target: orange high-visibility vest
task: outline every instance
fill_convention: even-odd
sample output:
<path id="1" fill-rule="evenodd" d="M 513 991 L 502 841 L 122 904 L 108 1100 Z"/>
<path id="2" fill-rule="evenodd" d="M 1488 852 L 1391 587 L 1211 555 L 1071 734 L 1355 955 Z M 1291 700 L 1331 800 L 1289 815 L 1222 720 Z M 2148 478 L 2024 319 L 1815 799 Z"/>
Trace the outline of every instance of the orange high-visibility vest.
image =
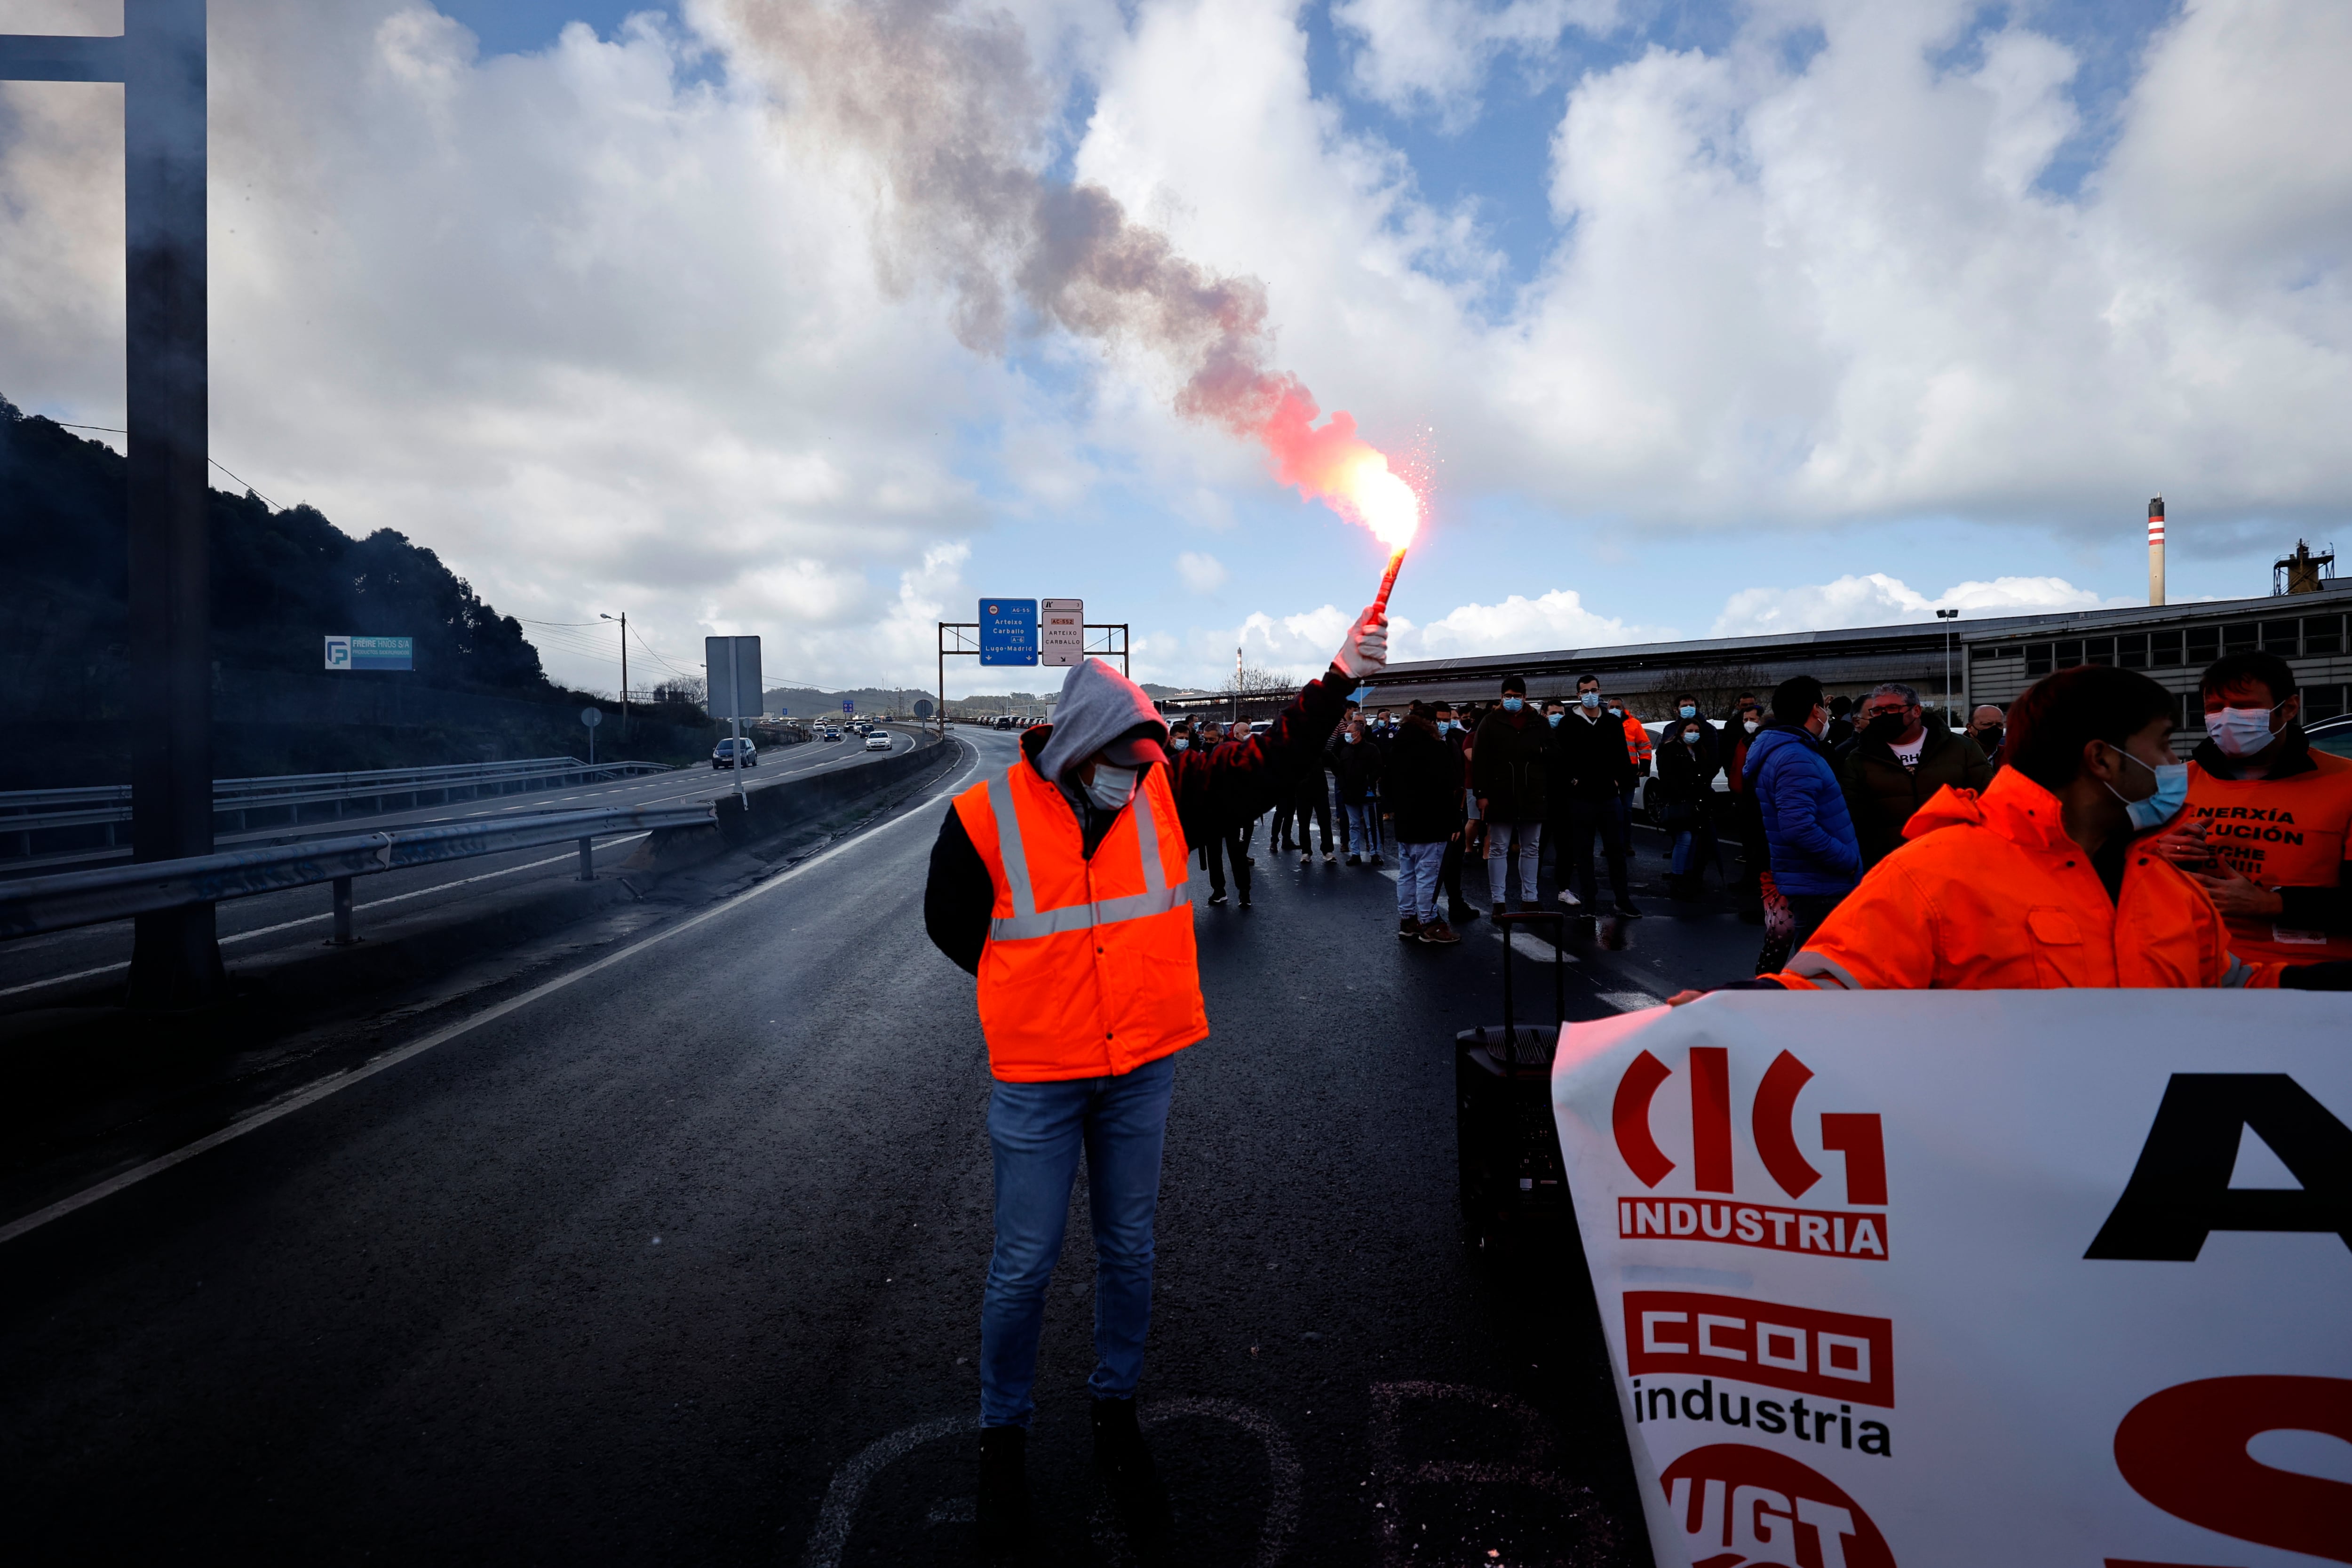
<path id="1" fill-rule="evenodd" d="M 1622 728 L 1628 743 L 1629 754 L 1637 773 L 1644 773 L 1650 768 L 1654 753 L 1654 744 L 1648 731 L 1638 719 L 1628 713 L 1622 722 Z"/>
<path id="2" fill-rule="evenodd" d="M 1201 992 L 1189 897 L 1187 852 L 1165 768 L 1150 766 L 1089 860 L 1084 854 L 1081 824 L 1068 801 L 1024 759 L 958 795 L 953 807 L 991 875 L 995 893 L 991 932 L 979 965 L 978 1005 L 994 1078 L 1012 1082 L 1053 1081 L 1122 1074 L 1204 1038 L 1209 1032 Z"/>
<path id="3" fill-rule="evenodd" d="M 2206 819 L 2211 824 L 2208 841 L 2219 857 L 2263 888 L 2338 886 L 2346 878 L 2346 861 L 2352 853 L 2352 761 L 2315 750 L 2308 754 L 2312 768 L 2277 779 L 2222 779 L 2190 762 L 2187 820 Z M 2231 921 L 2233 950 L 2242 956 L 2296 963 L 2352 959 L 2352 933 L 2301 931 L 2263 919 Z"/>
<path id="4" fill-rule="evenodd" d="M 2192 879 L 2145 844 L 2129 848 L 2118 898 L 2110 899 L 2088 855 L 2063 830 L 2060 800 L 2041 784 L 2008 766 L 1981 792 L 1946 785 L 1913 816 L 1904 829 L 1906 842 L 1883 859 L 1834 910 L 1776 980 L 1791 989 L 2049 989 L 2076 987 L 2276 987 L 2282 964 L 2239 958 L 2218 910 Z"/>

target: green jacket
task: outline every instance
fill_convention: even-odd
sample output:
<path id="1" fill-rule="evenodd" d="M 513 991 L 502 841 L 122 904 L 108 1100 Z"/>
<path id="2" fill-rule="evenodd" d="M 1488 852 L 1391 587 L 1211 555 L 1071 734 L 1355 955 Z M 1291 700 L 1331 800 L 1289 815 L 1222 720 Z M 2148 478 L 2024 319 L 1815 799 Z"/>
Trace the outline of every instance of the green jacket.
<path id="1" fill-rule="evenodd" d="M 1914 813 L 1946 785 L 1983 790 L 1995 771 L 1971 739 L 1952 733 L 1935 715 L 1925 716 L 1926 734 L 1916 772 L 1906 769 L 1888 744 L 1864 740 L 1857 742 L 1839 764 L 1840 782 L 1859 841 L 1864 866 L 1873 866 L 1903 843 L 1903 828 Z"/>

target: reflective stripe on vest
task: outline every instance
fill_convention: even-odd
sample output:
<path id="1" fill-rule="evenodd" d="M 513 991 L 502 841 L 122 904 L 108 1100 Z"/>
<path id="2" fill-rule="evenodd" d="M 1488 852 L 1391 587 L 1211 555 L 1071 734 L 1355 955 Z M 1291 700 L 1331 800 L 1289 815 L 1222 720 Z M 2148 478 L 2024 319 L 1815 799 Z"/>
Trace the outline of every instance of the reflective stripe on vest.
<path id="1" fill-rule="evenodd" d="M 1017 805 L 1009 773 L 988 782 L 990 806 L 996 822 L 999 855 L 1014 913 L 992 920 L 991 939 L 996 942 L 1028 940 L 1156 916 L 1190 904 L 1187 888 L 1167 886 L 1150 795 L 1140 771 L 1129 803 L 1134 814 L 1145 892 L 1038 912 L 1019 826 Z"/>

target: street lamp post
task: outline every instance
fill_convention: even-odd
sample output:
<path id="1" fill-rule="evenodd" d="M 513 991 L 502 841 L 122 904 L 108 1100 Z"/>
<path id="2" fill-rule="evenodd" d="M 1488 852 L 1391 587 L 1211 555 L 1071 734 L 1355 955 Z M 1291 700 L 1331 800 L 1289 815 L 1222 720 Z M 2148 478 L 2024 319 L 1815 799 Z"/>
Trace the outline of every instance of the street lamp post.
<path id="1" fill-rule="evenodd" d="M 622 681 L 621 679 L 622 740 L 625 743 L 627 738 L 629 690 L 626 646 L 627 642 L 626 613 L 623 612 L 617 618 L 620 636 Z M 600 618 L 613 622 L 616 617 L 609 614 L 600 613 Z"/>

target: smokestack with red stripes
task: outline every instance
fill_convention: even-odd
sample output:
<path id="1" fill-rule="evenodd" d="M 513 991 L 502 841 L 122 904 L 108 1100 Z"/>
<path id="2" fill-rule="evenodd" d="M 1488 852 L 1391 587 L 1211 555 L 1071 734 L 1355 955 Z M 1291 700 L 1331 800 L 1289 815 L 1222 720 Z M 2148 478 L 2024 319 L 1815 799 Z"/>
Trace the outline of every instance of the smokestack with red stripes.
<path id="1" fill-rule="evenodd" d="M 2166 605 L 2165 554 L 2165 508 L 2163 499 L 2159 496 L 2150 500 L 2147 524 L 2148 575 L 2148 605 L 2153 607 Z"/>

